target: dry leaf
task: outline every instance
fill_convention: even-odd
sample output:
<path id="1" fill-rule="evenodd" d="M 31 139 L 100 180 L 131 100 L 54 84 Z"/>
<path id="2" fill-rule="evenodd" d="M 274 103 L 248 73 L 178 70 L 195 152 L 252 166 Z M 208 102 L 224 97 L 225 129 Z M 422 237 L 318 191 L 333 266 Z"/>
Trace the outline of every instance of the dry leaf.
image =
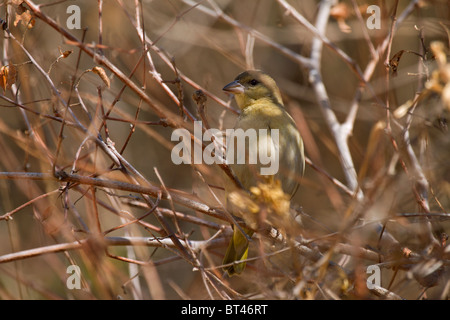
<path id="1" fill-rule="evenodd" d="M 258 183 L 256 187 L 251 187 L 250 191 L 254 199 L 258 202 L 262 204 L 263 203 L 269 207 L 271 212 L 275 213 L 279 217 L 283 217 L 287 214 L 289 216 L 290 198 L 287 194 L 282 191 L 280 180 L 273 180 L 266 183 Z"/>
<path id="2" fill-rule="evenodd" d="M 389 62 L 389 66 L 392 70 L 393 74 L 392 74 L 394 78 L 397 74 L 397 73 L 399 62 L 402 56 L 405 51 L 406 50 L 401 50 L 395 54 Z"/>
<path id="3" fill-rule="evenodd" d="M 16 17 L 14 22 L 14 26 L 17 27 L 18 23 L 20 22 L 29 29 L 33 28 L 35 23 L 35 21 L 29 10 L 24 7 L 22 3 L 16 7 Z"/>
<path id="4" fill-rule="evenodd" d="M 349 33 L 352 31 L 350 26 L 346 23 L 346 19 L 350 18 L 351 13 L 350 8 L 345 3 L 341 2 L 331 8 L 330 15 L 337 20 L 338 24 L 340 30 L 345 33 Z"/>
<path id="5" fill-rule="evenodd" d="M 12 65 L 8 65 L 6 66 L 2 66 L 0 69 L 0 85 L 3 89 L 4 90 L 8 89 L 12 86 L 11 85 L 15 83 L 16 75 L 16 68 Z"/>
<path id="6" fill-rule="evenodd" d="M 292 227 L 292 221 L 290 213 L 290 197 L 282 190 L 280 181 L 271 179 L 263 183 L 259 181 L 257 185 L 250 188 L 250 194 L 242 190 L 233 191 L 228 196 L 227 201 L 228 209 L 235 215 L 243 219 L 247 226 L 253 229 L 258 229 L 265 224 L 272 225 L 284 234 Z"/>
<path id="7" fill-rule="evenodd" d="M 440 68 L 441 67 L 445 65 L 447 61 L 445 52 L 445 48 L 443 43 L 438 41 L 432 41 L 430 45 L 431 50 Z"/>
<path id="8" fill-rule="evenodd" d="M 99 75 L 100 79 L 101 78 L 108 88 L 110 87 L 110 81 L 106 74 L 105 70 L 102 68 L 97 66 L 93 68 L 92 69 L 91 71 Z"/>
<path id="9" fill-rule="evenodd" d="M 336 19 L 347 19 L 350 15 L 350 10 L 346 4 L 342 2 L 340 2 L 331 8 L 330 13 L 331 16 Z"/>
<path id="10" fill-rule="evenodd" d="M 60 50 L 61 58 L 67 58 L 72 52 L 73 54 L 73 50 L 67 50 L 63 52 Z"/>
<path id="11" fill-rule="evenodd" d="M 443 43 L 435 41 L 430 44 L 431 50 L 436 60 L 438 65 L 438 69 L 433 71 L 431 75 L 430 80 L 426 82 L 425 86 L 427 90 L 428 90 L 441 95 L 442 100 L 444 107 L 448 110 L 450 110 L 450 65 L 447 61 L 446 49 Z"/>
<path id="12" fill-rule="evenodd" d="M 394 117 L 398 119 L 403 117 L 407 114 L 409 110 L 412 106 L 414 101 L 413 99 L 409 99 L 403 104 L 397 108 L 394 112 Z"/>

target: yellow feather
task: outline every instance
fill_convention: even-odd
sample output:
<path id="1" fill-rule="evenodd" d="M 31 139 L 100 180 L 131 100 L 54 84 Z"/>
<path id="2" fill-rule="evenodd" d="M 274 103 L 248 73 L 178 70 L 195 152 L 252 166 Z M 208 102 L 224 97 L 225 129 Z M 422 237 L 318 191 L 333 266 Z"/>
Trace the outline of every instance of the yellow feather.
<path id="1" fill-rule="evenodd" d="M 304 171 L 304 158 L 303 141 L 293 119 L 286 111 L 282 103 L 281 94 L 274 80 L 266 74 L 260 71 L 246 71 L 237 76 L 235 80 L 224 87 L 224 91 L 233 93 L 241 112 L 236 122 L 234 129 L 241 129 L 245 131 L 249 129 L 267 129 L 269 133 L 274 129 L 278 130 L 279 150 L 268 148 L 276 143 L 272 135 L 258 136 L 259 142 L 251 145 L 246 143 L 246 158 L 253 154 L 257 154 L 260 148 L 278 151 L 279 169 L 275 176 L 263 177 L 259 175 L 261 167 L 266 166 L 260 163 L 251 164 L 247 162 L 243 164 L 231 163 L 230 168 L 246 190 L 250 191 L 252 187 L 258 187 L 259 183 L 271 183 L 280 180 L 282 192 L 288 195 L 288 199 L 293 196 L 298 186 L 298 182 Z M 231 183 L 226 183 L 227 205 L 231 213 L 243 219 L 250 227 L 255 228 L 255 214 L 251 205 L 245 205 L 246 201 L 237 201 L 235 196 L 236 186 Z M 248 240 L 234 227 L 234 232 L 224 260 L 224 264 L 247 257 L 248 251 Z M 241 272 L 246 267 L 243 263 L 224 268 L 230 275 Z M 260 199 L 253 193 L 253 202 L 262 203 Z M 234 198 L 230 198 L 234 193 Z"/>

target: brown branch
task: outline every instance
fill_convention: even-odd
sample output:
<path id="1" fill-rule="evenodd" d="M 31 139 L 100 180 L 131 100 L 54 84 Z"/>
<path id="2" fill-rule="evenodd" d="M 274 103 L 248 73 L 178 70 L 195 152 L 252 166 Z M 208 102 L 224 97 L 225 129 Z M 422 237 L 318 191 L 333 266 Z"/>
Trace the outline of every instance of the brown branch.
<path id="1" fill-rule="evenodd" d="M 88 237 L 88 239 L 66 243 L 46 246 L 32 249 L 24 250 L 14 253 L 7 254 L 0 256 L 0 264 L 30 258 L 47 254 L 62 252 L 80 249 L 91 240 Z M 176 245 L 169 239 L 157 239 L 150 237 L 107 237 L 103 239 L 106 246 L 138 246 L 161 247 L 176 248 Z M 199 251 L 209 247 L 223 246 L 225 242 L 223 238 L 210 241 L 207 240 L 203 241 L 192 241 L 190 240 L 182 242 L 184 246 L 188 245 L 194 250 Z"/>
<path id="2" fill-rule="evenodd" d="M 147 185 L 149 186 L 144 186 L 118 181 L 106 180 L 102 179 L 71 174 L 60 171 L 61 172 L 57 172 L 57 177 L 47 173 L 29 172 L 0 172 L 0 179 L 17 180 L 45 181 L 64 182 L 74 183 L 92 186 L 101 187 L 148 195 L 157 198 L 160 192 L 162 199 L 168 199 L 168 194 L 158 187 Z M 210 214 L 215 217 L 222 216 L 219 212 L 205 204 L 196 200 L 191 196 L 184 195 L 179 191 L 168 189 L 170 190 L 173 201 L 188 208 L 207 214 Z"/>

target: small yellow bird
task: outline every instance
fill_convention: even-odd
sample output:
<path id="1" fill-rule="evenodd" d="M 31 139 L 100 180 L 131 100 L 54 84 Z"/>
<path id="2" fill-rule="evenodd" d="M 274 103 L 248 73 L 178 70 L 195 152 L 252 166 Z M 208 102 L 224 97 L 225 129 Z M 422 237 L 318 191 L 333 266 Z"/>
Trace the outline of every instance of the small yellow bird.
<path id="1" fill-rule="evenodd" d="M 258 136 L 258 143 L 250 144 L 245 144 L 245 158 L 249 160 L 249 155 L 258 153 L 260 147 L 267 144 L 261 144 L 260 139 L 267 139 L 267 143 L 276 145 L 275 151 L 278 155 L 279 170 L 269 177 L 273 180 L 281 182 L 281 189 L 287 196 L 288 202 L 297 190 L 299 178 L 303 175 L 305 161 L 303 143 L 302 139 L 294 121 L 284 108 L 280 92 L 274 80 L 264 72 L 255 70 L 249 70 L 238 75 L 235 80 L 224 87 L 224 91 L 233 94 L 241 112 L 238 118 L 234 128 L 243 130 L 254 129 L 260 133 L 259 129 L 267 129 L 270 134 L 274 129 L 278 130 L 278 142 L 271 134 Z M 258 186 L 260 182 L 265 181 L 259 173 L 261 168 L 268 166 L 259 162 L 253 165 L 246 162 L 242 164 L 232 162 L 229 166 L 244 188 L 249 191 Z M 239 229 L 234 227 L 233 235 L 222 264 L 229 264 L 241 260 L 247 259 L 248 251 L 248 239 Z M 233 183 L 226 185 L 227 205 L 233 215 L 240 217 L 248 224 L 245 215 L 250 215 L 251 208 L 244 210 L 236 210 L 236 201 L 240 202 L 237 207 L 247 206 L 242 198 L 229 199 L 236 187 Z M 245 267 L 245 262 L 223 267 L 231 275 L 241 273 Z M 246 227 L 242 229 L 251 237 L 254 232 Z"/>

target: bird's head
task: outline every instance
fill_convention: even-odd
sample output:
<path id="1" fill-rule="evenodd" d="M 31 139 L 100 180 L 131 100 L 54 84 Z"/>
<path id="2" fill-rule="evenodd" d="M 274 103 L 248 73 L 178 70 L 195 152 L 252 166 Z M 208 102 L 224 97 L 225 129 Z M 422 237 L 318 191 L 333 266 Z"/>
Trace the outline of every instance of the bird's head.
<path id="1" fill-rule="evenodd" d="M 282 101 L 280 92 L 274 80 L 270 76 L 263 72 L 258 70 L 250 70 L 242 73 L 237 76 L 234 81 L 230 83 L 223 88 L 224 91 L 234 94 L 237 103 L 240 109 L 242 110 L 261 99 L 265 99 L 282 106 Z"/>

